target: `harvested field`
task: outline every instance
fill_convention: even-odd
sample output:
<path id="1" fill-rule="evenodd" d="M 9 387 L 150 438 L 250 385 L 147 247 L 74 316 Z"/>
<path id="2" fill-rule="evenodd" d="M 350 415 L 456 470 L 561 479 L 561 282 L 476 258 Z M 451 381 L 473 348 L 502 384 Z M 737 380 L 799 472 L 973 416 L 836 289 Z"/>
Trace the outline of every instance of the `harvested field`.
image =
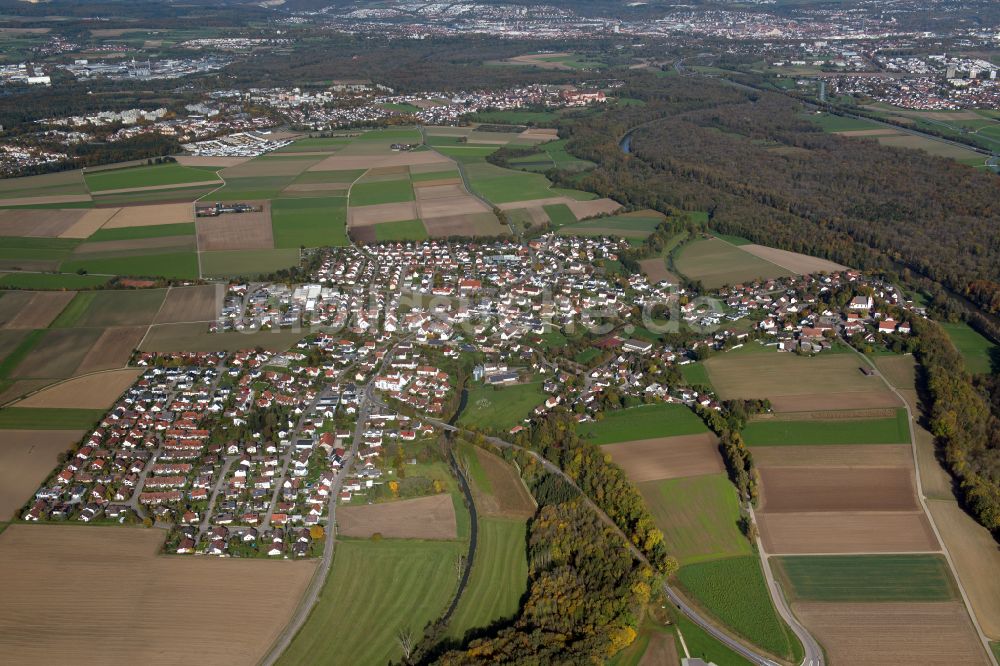
<path id="1" fill-rule="evenodd" d="M 564 70 L 570 70 L 574 68 L 552 58 L 571 58 L 572 54 L 565 52 L 558 53 L 532 54 L 512 57 L 503 62 L 521 65 L 528 65 L 537 67 L 541 69 Z"/>
<path id="2" fill-rule="evenodd" d="M 260 660 L 295 609 L 315 569 L 316 561 L 273 562 L 258 560 L 156 556 L 164 538 L 162 531 L 120 528 L 13 525 L 0 535 L 0 571 L 5 572 L 5 603 L 0 611 L 0 646 L 6 658 L 15 663 L 48 663 L 103 664 L 116 663 L 175 664 L 177 635 L 183 635 L 186 647 L 213 664 L 247 664 Z M 77 605 L 65 601 L 70 598 L 85 599 L 89 612 L 81 614 Z"/>
<path id="3" fill-rule="evenodd" d="M 127 364 L 132 352 L 139 344 L 147 330 L 148 326 L 136 326 L 132 327 L 111 327 L 106 329 L 90 349 L 77 368 L 74 374 L 81 374 L 103 370 L 121 368 Z"/>
<path id="4" fill-rule="evenodd" d="M 103 332 L 102 329 L 92 328 L 88 329 L 49 329 L 45 335 L 13 372 L 12 376 L 19 378 L 66 378 L 72 376 L 80 363 Z"/>
<path id="5" fill-rule="evenodd" d="M 475 447 L 475 453 L 493 491 L 487 496 L 477 498 L 477 509 L 479 514 L 485 516 L 527 518 L 534 515 L 536 506 L 532 497 L 523 484 L 515 469 L 498 456 L 479 447 Z"/>
<path id="6" fill-rule="evenodd" d="M 558 139 L 558 130 L 554 128 L 528 128 L 519 134 L 519 138 L 525 139 L 554 140 Z"/>
<path id="7" fill-rule="evenodd" d="M 432 190 L 443 186 L 454 185 L 462 186 L 463 182 L 460 177 L 443 177 L 442 178 L 431 180 L 416 180 L 412 181 L 415 193 L 418 199 L 426 195 L 420 190 L 427 189 Z M 465 193 L 464 188 L 460 188 L 460 193 Z M 441 175 L 448 176 L 449 172 L 445 172 Z"/>
<path id="8" fill-rule="evenodd" d="M 712 288 L 728 284 L 738 284 L 759 279 L 765 279 L 790 276 L 791 272 L 772 263 L 759 258 L 723 240 L 716 238 L 694 240 L 682 248 L 676 260 L 676 268 L 683 274 L 692 279 L 702 281 L 707 287 Z"/>
<path id="9" fill-rule="evenodd" d="M 417 219 L 415 202 L 407 202 L 382 204 L 367 206 L 350 206 L 348 212 L 348 227 L 355 227 L 371 225 L 380 223 L 404 220 Z"/>
<path id="10" fill-rule="evenodd" d="M 228 182 L 231 178 L 294 176 L 303 172 L 320 161 L 318 157 L 308 157 L 300 159 L 289 157 L 279 158 L 257 158 L 223 170 L 220 175 Z"/>
<path id="11" fill-rule="evenodd" d="M 338 154 L 329 157 L 310 167 L 309 171 L 334 171 L 397 166 L 409 166 L 433 164 L 452 164 L 451 160 L 443 155 L 433 151 L 425 151 L 415 152 L 405 151 L 400 153 L 360 155 Z"/>
<path id="12" fill-rule="evenodd" d="M 548 197 L 524 200 L 501 203 L 497 204 L 501 210 L 510 210 L 522 208 L 528 208 L 541 207 L 555 205 L 567 205 L 574 200 L 561 196 Z"/>
<path id="13" fill-rule="evenodd" d="M 827 467 L 818 468 L 761 468 L 760 475 L 762 483 L 761 502 L 762 511 L 768 513 L 824 512 L 846 511 L 908 511 L 917 509 L 912 471 L 906 468 L 870 468 L 858 469 Z"/>
<path id="14" fill-rule="evenodd" d="M 24 291 L 5 291 L 0 294 L 0 328 L 9 328 L 11 322 L 15 320 L 23 309 L 27 307 L 34 297 L 35 293 Z"/>
<path id="15" fill-rule="evenodd" d="M 188 166 L 197 167 L 201 166 L 216 167 L 233 167 L 244 163 L 252 159 L 247 157 L 206 156 L 177 156 L 176 161 L 183 166 Z"/>
<path id="16" fill-rule="evenodd" d="M 927 505 L 944 542 L 952 558 L 958 576 L 969 598 L 973 610 L 984 633 L 994 640 L 1000 639 L 1000 574 L 1000 549 L 990 533 L 962 510 L 954 500 L 929 500 Z"/>
<path id="17" fill-rule="evenodd" d="M 622 468 L 633 483 L 723 472 L 725 468 L 718 450 L 718 439 L 710 433 L 697 434 L 632 441 L 601 446 L 603 452 L 611 456 L 614 462 Z"/>
<path id="18" fill-rule="evenodd" d="M 205 322 L 215 320 L 218 316 L 224 296 L 224 285 L 204 285 L 200 286 L 173 288 L 169 289 L 154 323 Z"/>
<path id="19" fill-rule="evenodd" d="M 771 398 L 772 409 L 776 412 L 791 413 L 816 411 L 857 410 L 869 407 L 882 409 L 900 407 L 900 402 L 893 393 L 881 388 L 870 392 L 841 392 L 778 396 Z"/>
<path id="20" fill-rule="evenodd" d="M 578 220 L 603 214 L 610 214 L 615 212 L 622 208 L 621 204 L 611 199 L 603 198 L 586 201 L 579 201 L 568 199 L 566 204 Z"/>
<path id="21" fill-rule="evenodd" d="M 147 254 L 157 254 L 172 250 L 195 249 L 195 240 L 193 236 L 179 235 L 90 242 L 84 242 L 75 248 L 70 258 L 72 260 L 80 260 L 91 259 L 102 255 L 106 258 L 126 256 L 137 256 Z"/>
<path id="22" fill-rule="evenodd" d="M 3 179 L 0 183 L 0 199 L 3 199 L 3 205 L 22 205 L 26 199 L 34 199 L 36 203 L 59 203 L 70 200 L 85 201 L 90 199 L 85 187 L 81 170 L 72 170 L 32 176 Z"/>
<path id="23" fill-rule="evenodd" d="M 102 197 L 109 197 L 113 195 L 134 194 L 144 194 L 150 192 L 154 192 L 176 190 L 180 189 L 185 190 L 193 188 L 209 188 L 221 186 L 222 182 L 218 180 L 201 180 L 203 181 L 186 182 L 182 184 L 166 184 L 146 186 L 128 187 L 115 189 L 102 190 L 96 193 Z"/>
<path id="24" fill-rule="evenodd" d="M 866 136 L 872 136 L 895 135 L 902 134 L 898 130 L 887 128 L 877 128 L 875 129 L 838 131 L 833 133 L 843 136 L 853 137 Z"/>
<path id="25" fill-rule="evenodd" d="M 877 141 L 884 146 L 921 150 L 932 155 L 959 160 L 977 157 L 980 155 L 970 149 L 923 136 L 907 134 L 876 137 Z"/>
<path id="26" fill-rule="evenodd" d="M 831 663 L 840 664 L 883 666 L 911 666 L 915 664 L 989 664 L 963 605 L 958 602 L 916 603 L 835 603 L 809 602 L 793 604 L 793 611 L 823 645 Z"/>
<path id="27" fill-rule="evenodd" d="M 80 194 L 76 195 L 71 194 L 67 195 L 55 195 L 32 197 L 28 197 L 8 198 L 0 196 L 0 201 L 5 206 L 25 206 L 42 205 L 65 204 L 87 202 L 92 200 L 89 194 Z"/>
<path id="28" fill-rule="evenodd" d="M 9 329 L 35 329 L 46 328 L 56 318 L 75 296 L 76 292 L 69 291 L 65 292 L 37 292 L 31 293 L 31 298 L 4 326 Z"/>
<path id="29" fill-rule="evenodd" d="M 121 368 L 74 378 L 46 388 L 16 403 L 14 407 L 97 409 L 109 409 L 127 388 L 133 384 L 138 376 L 143 373 L 143 368 Z"/>
<path id="30" fill-rule="evenodd" d="M 760 468 L 797 467 L 817 467 L 826 466 L 852 468 L 879 467 L 912 467 L 913 461 L 911 447 L 905 444 L 891 444 L 881 445 L 869 444 L 855 445 L 846 444 L 837 446 L 821 445 L 802 445 L 789 447 L 765 446 L 752 448 L 755 465 Z"/>
<path id="31" fill-rule="evenodd" d="M 55 238 L 71 229 L 88 211 L 81 209 L 34 209 L 18 210 L 2 209 L 0 213 L 0 236 L 43 237 Z"/>
<path id="32" fill-rule="evenodd" d="M 805 421 L 816 420 L 828 422 L 837 422 L 857 420 L 865 420 L 895 418 L 897 416 L 899 407 L 880 407 L 810 411 L 793 412 L 787 411 L 761 414 L 753 416 L 748 420 L 752 422 L 761 421 Z"/>
<path id="33" fill-rule="evenodd" d="M 673 634 L 660 631 L 652 632 L 644 653 L 639 661 L 637 666 L 678 666 L 680 662 L 675 640 Z"/>
<path id="34" fill-rule="evenodd" d="M 95 292 L 91 294 L 81 294 L 81 298 L 87 295 L 86 308 L 74 325 L 84 327 L 133 326 L 151 323 L 162 305 L 167 289 L 142 289 L 140 290 L 107 290 Z"/>
<path id="35" fill-rule="evenodd" d="M 263 206 L 263 210 L 259 212 L 236 214 L 224 214 L 217 217 L 201 217 L 196 219 L 198 245 L 199 251 L 228 250 L 268 249 L 274 248 L 271 216 L 270 201 L 261 202 L 245 202 Z"/>
<path id="36" fill-rule="evenodd" d="M 757 513 L 757 524 L 767 552 L 773 554 L 790 554 L 902 552 L 938 551 L 940 546 L 923 511 L 901 512 L 881 512 L 859 511 L 849 512 Z"/>
<path id="37" fill-rule="evenodd" d="M 318 192 L 326 194 L 335 192 L 338 193 L 346 193 L 350 186 L 350 183 L 339 183 L 331 182 L 329 183 L 310 183 L 292 184 L 283 189 L 281 194 L 301 194 L 305 193 Z"/>
<path id="38" fill-rule="evenodd" d="M 367 538 L 378 532 L 385 538 L 437 539 L 457 539 L 457 527 L 454 503 L 449 493 L 435 495 L 407 500 L 368 505 L 342 506 L 337 509 L 337 533 L 346 536 Z"/>
<path id="39" fill-rule="evenodd" d="M 168 203 L 143 206 L 127 206 L 115 210 L 119 211 L 101 228 L 110 229 L 183 223 L 191 223 L 194 219 L 194 206 L 190 203 Z"/>
<path id="40" fill-rule="evenodd" d="M 846 267 L 831 261 L 807 255 L 755 244 L 740 245 L 740 249 L 753 255 L 797 274 L 807 274 L 823 272 L 837 272 L 845 269 Z"/>
<path id="41" fill-rule="evenodd" d="M 416 205 L 418 217 L 422 219 L 429 219 L 462 215 L 472 215 L 484 213 L 490 213 L 490 208 L 475 197 L 466 194 L 458 197 L 424 200 L 418 200 Z"/>
<path id="42" fill-rule="evenodd" d="M 905 355 L 880 356 L 875 359 L 876 366 L 889 382 L 893 386 L 900 389 L 913 389 L 916 381 L 916 361 L 912 354 Z"/>
<path id="43" fill-rule="evenodd" d="M 416 197 L 418 201 L 425 200 L 466 196 L 467 194 L 460 179 L 453 183 L 435 184 L 440 181 L 435 181 L 425 182 L 415 188 Z"/>
<path id="44" fill-rule="evenodd" d="M 5 430 L 0 448 L 0 520 L 9 520 L 24 505 L 57 465 L 57 456 L 77 444 L 84 435 L 84 431 L 60 430 Z"/>
<path id="45" fill-rule="evenodd" d="M 81 239 L 88 238 L 105 224 L 118 212 L 117 208 L 90 209 L 78 220 L 74 224 L 59 235 L 60 238 L 76 238 Z"/>
<path id="46" fill-rule="evenodd" d="M 509 227 L 500 223 L 492 211 L 474 214 L 442 216 L 423 220 L 430 237 L 445 237 L 454 235 L 469 236 L 492 236 L 509 234 Z"/>
<path id="47" fill-rule="evenodd" d="M 673 280 L 673 275 L 667 269 L 664 258 L 660 257 L 656 257 L 639 261 L 640 269 L 647 277 L 651 283 L 656 283 L 665 280 Z"/>

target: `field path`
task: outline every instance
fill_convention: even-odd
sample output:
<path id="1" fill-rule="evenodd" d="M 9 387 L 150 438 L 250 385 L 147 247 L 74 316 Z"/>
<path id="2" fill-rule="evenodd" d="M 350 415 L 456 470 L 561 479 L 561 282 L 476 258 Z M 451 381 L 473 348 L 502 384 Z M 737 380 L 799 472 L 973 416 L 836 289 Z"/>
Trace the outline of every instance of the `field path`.
<path id="1" fill-rule="evenodd" d="M 978 635 L 989 660 L 994 666 L 998 666 L 998 662 L 990 646 L 990 642 L 984 633 L 974 611 L 970 599 L 960 578 L 953 559 L 932 515 L 927 505 L 927 499 L 924 493 L 919 468 L 919 458 L 916 446 L 916 434 L 914 424 L 914 417 L 909 405 L 902 395 L 884 375 L 875 363 L 848 343 L 849 347 L 894 394 L 902 401 L 907 417 L 915 475 L 917 495 L 922 510 L 926 516 L 936 537 L 941 545 L 942 552 L 949 566 L 950 571 L 961 594 L 964 605 L 972 623 Z"/>

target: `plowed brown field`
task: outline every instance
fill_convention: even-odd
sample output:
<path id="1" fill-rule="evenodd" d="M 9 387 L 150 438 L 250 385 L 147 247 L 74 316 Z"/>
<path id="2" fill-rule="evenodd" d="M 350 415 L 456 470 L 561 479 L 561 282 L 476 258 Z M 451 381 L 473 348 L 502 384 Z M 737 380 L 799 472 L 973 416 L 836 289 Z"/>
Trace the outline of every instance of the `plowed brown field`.
<path id="1" fill-rule="evenodd" d="M 32 294 L 31 298 L 7 324 L 5 328 L 16 329 L 31 329 L 46 328 L 76 295 L 76 292 L 69 291 L 67 292 L 36 292 Z"/>
<path id="2" fill-rule="evenodd" d="M 0 520 L 9 520 L 24 505 L 57 465 L 58 454 L 69 449 L 80 441 L 84 431 L 4 430 L 0 447 Z M 5 578 L 10 572 L 3 572 Z"/>
<path id="3" fill-rule="evenodd" d="M 912 467 L 912 454 L 910 445 L 900 444 L 886 445 L 827 445 L 775 446 L 753 447 L 753 456 L 755 464 L 759 467 L 817 467 L 822 466 L 845 467 Z"/>
<path id="4" fill-rule="evenodd" d="M 133 350 L 137 348 L 148 327 L 143 325 L 133 327 L 112 327 L 105 330 L 82 360 L 76 370 L 76 374 L 83 374 L 100 370 L 106 370 L 124 367 L 129 359 Z"/>
<path id="5" fill-rule="evenodd" d="M 492 493 L 488 496 L 478 497 L 476 501 L 477 509 L 481 515 L 492 516 L 525 518 L 533 515 L 536 507 L 533 499 L 518 476 L 516 470 L 497 456 L 477 446 L 475 452 L 492 488 Z"/>
<path id="6" fill-rule="evenodd" d="M 15 407 L 99 409 L 106 409 L 112 406 L 125 390 L 134 383 L 135 379 L 143 372 L 143 368 L 122 368 L 71 379 L 44 389 L 16 403 Z"/>
<path id="7" fill-rule="evenodd" d="M 224 294 L 222 285 L 201 285 L 203 286 L 183 287 L 170 289 L 154 323 L 200 322 L 214 320 L 218 315 Z"/>
<path id="8" fill-rule="evenodd" d="M 441 539 L 456 539 L 457 529 L 454 506 L 450 494 L 443 493 L 426 497 L 368 505 L 346 505 L 337 508 L 337 533 L 347 536 L 367 538 L 378 532 L 385 538 Z"/>
<path id="9" fill-rule="evenodd" d="M 941 549 L 925 516 L 921 511 L 908 512 L 881 512 L 757 513 L 757 522 L 767 553 L 774 554 L 867 553 L 933 551 Z"/>
<path id="10" fill-rule="evenodd" d="M 602 451 L 612 457 L 613 461 L 621 467 L 633 483 L 714 473 L 726 471 L 717 448 L 717 438 L 708 432 L 702 434 L 677 436 L 634 441 L 601 446 Z"/>
<path id="11" fill-rule="evenodd" d="M 917 509 L 912 472 L 906 468 L 873 468 L 859 469 L 826 467 L 820 468 L 789 468 L 764 468 L 760 470 L 762 485 L 762 510 L 767 513 L 825 512 L 834 511 L 908 511 Z"/>

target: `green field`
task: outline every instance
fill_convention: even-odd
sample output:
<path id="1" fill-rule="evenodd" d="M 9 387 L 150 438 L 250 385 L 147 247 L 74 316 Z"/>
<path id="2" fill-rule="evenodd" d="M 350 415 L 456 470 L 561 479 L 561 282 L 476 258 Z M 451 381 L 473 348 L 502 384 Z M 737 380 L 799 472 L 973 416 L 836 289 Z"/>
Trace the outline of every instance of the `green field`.
<path id="1" fill-rule="evenodd" d="M 551 183 L 542 175 L 533 173 L 504 169 L 488 163 L 482 160 L 466 164 L 466 174 L 474 191 L 492 203 L 498 204 L 526 200 L 548 198 L 560 195 L 560 192 L 550 189 Z"/>
<path id="2" fill-rule="evenodd" d="M 361 206 L 405 202 L 414 200 L 413 188 L 409 180 L 398 180 L 375 182 L 360 182 L 353 185 L 350 191 L 350 206 Z"/>
<path id="3" fill-rule="evenodd" d="M 102 206 L 121 206 L 166 203 L 193 202 L 215 191 L 217 186 L 211 185 L 210 186 L 190 187 L 183 186 L 166 189 L 140 190 L 129 192 L 99 196 L 95 195 L 94 202 Z"/>
<path id="4" fill-rule="evenodd" d="M 169 185 L 180 185 L 191 183 L 218 180 L 214 172 L 173 164 L 162 164 L 150 166 L 140 166 L 85 173 L 84 177 L 88 188 L 93 192 L 122 189 Z"/>
<path id="5" fill-rule="evenodd" d="M 899 408 L 894 418 L 870 419 L 849 419 L 825 421 L 818 420 L 796 421 L 773 420 L 769 421 L 755 421 L 748 424 L 742 433 L 745 442 L 752 446 L 794 445 L 807 444 L 827 445 L 848 444 L 877 444 L 908 443 L 910 439 L 906 410 Z"/>
<path id="6" fill-rule="evenodd" d="M 598 445 L 679 435 L 697 434 L 708 431 L 704 424 L 687 406 L 676 404 L 653 404 L 606 412 L 602 421 L 581 423 L 578 429 L 580 436 L 589 442 Z"/>
<path id="7" fill-rule="evenodd" d="M 714 288 L 756 280 L 792 276 L 789 271 L 742 250 L 720 239 L 713 238 L 694 241 L 681 248 L 675 261 L 676 269 L 691 280 L 700 281 L 708 288 Z"/>
<path id="8" fill-rule="evenodd" d="M 784 581 L 783 587 L 793 600 L 844 602 L 860 602 L 947 601 L 957 597 L 957 589 L 943 556 L 930 554 L 889 554 L 884 555 L 810 556 L 786 556 L 773 559 L 775 574 Z"/>
<path id="9" fill-rule="evenodd" d="M 683 566 L 676 576 L 684 590 L 704 608 L 735 633 L 776 656 L 798 663 L 801 659 L 802 649 L 797 639 L 779 617 L 770 599 L 760 562 L 755 554 Z"/>
<path id="10" fill-rule="evenodd" d="M 340 539 L 336 546 L 332 568 L 317 603 L 306 622 L 277 663 L 284 664 L 383 666 L 388 662 L 401 660 L 396 634 L 403 629 L 411 631 L 416 645 L 426 624 L 438 618 L 452 598 L 458 581 L 455 563 L 466 547 L 464 543 L 444 541 L 384 540 L 377 542 L 366 540 Z"/>
<path id="11" fill-rule="evenodd" d="M 577 223 L 577 218 L 566 204 L 553 204 L 542 206 L 548 216 L 553 227 L 557 228 Z"/>
<path id="12" fill-rule="evenodd" d="M 560 229 L 559 233 L 563 235 L 603 235 L 616 234 L 628 238 L 646 238 L 664 220 L 663 216 L 650 211 L 647 215 L 631 213 L 600 217 L 570 224 Z"/>
<path id="13" fill-rule="evenodd" d="M 0 199 L 14 199 L 38 197 L 72 195 L 86 195 L 87 193 L 81 170 L 71 170 L 40 175 L 6 179 L 0 180 Z M 60 208 L 76 207 L 74 205 L 59 204 L 49 207 Z"/>
<path id="14" fill-rule="evenodd" d="M 170 253 L 66 260 L 60 266 L 60 270 L 67 272 L 82 270 L 89 273 L 111 275 L 176 278 L 181 279 L 197 279 L 199 275 L 197 253 L 192 252 L 168 252 Z"/>
<path id="15" fill-rule="evenodd" d="M 264 274 L 298 265 L 299 261 L 299 249 L 277 249 L 273 250 L 244 250 L 201 252 L 202 274 L 207 277 L 250 276 Z"/>
<path id="16" fill-rule="evenodd" d="M 498 145 L 451 145 L 449 146 L 439 146 L 435 147 L 436 151 L 444 155 L 463 163 L 477 163 L 500 148 Z"/>
<path id="17" fill-rule="evenodd" d="M 100 229 L 88 238 L 87 242 L 113 241 L 190 235 L 192 236 L 196 234 L 195 223 L 177 223 L 168 224 L 110 229 Z"/>
<path id="18" fill-rule="evenodd" d="M 422 221 L 418 219 L 401 221 L 380 223 L 375 225 L 375 230 L 376 240 L 380 242 L 397 241 L 421 241 L 428 238 L 428 233 Z"/>
<path id="19" fill-rule="evenodd" d="M 376 141 L 383 141 L 389 143 L 403 143 L 418 144 L 422 142 L 420 131 L 411 127 L 406 128 L 397 128 L 373 130 L 362 134 L 353 140 L 357 142 Z"/>
<path id="20" fill-rule="evenodd" d="M 940 324 L 964 359 L 969 372 L 976 374 L 984 374 L 993 372 L 995 367 L 1000 366 L 1000 348 L 965 323 L 942 323 Z"/>
<path id="21" fill-rule="evenodd" d="M 349 244 L 346 234 L 346 201 L 344 197 L 316 197 L 296 199 L 277 199 L 272 201 L 271 210 L 272 228 L 275 248 L 288 248 L 334 246 L 343 246 Z"/>
<path id="22" fill-rule="evenodd" d="M 689 652 L 693 658 L 700 658 L 707 663 L 714 663 L 718 666 L 751 666 L 751 663 L 715 639 L 699 626 L 695 624 L 683 614 L 677 613 L 675 620 L 676 626 L 683 636 Z M 679 654 L 683 653 L 678 649 Z"/>
<path id="23" fill-rule="evenodd" d="M 668 553 L 677 558 L 682 565 L 703 561 L 751 554 L 750 542 L 740 531 L 738 525 L 740 514 L 736 489 L 724 473 L 639 483 L 638 487 L 659 528 L 663 533 Z"/>
<path id="24" fill-rule="evenodd" d="M 6 287 L 22 289 L 45 290 L 56 290 L 67 289 L 71 290 L 92 288 L 107 283 L 110 278 L 105 276 L 78 275 L 74 273 L 66 274 L 31 273 L 10 273 L 0 276 L 0 287 Z"/>
<path id="25" fill-rule="evenodd" d="M 228 202 L 261 200 L 278 198 L 281 191 L 293 181 L 294 175 L 284 176 L 257 176 L 237 177 L 225 176 L 226 180 L 225 186 L 211 194 L 210 201 L 224 201 Z"/>
<path id="26" fill-rule="evenodd" d="M 487 627 L 498 620 L 512 617 L 518 612 L 520 599 L 527 589 L 528 569 L 526 557 L 526 526 L 524 521 L 498 518 L 480 518 L 477 549 L 468 585 L 450 621 L 448 634 L 460 640 L 468 630 Z"/>
<path id="27" fill-rule="evenodd" d="M 711 387 L 711 382 L 706 368 L 704 364 L 700 362 L 686 364 L 679 366 L 681 374 L 685 382 L 689 386 L 698 386 Z"/>
<path id="28" fill-rule="evenodd" d="M 274 152 L 279 153 L 314 152 L 327 151 L 332 152 L 351 141 L 346 137 L 306 137 L 298 140 L 291 144 L 280 149 Z"/>
<path id="29" fill-rule="evenodd" d="M 87 429 L 93 427 L 103 416 L 106 410 L 100 409 L 25 408 L 9 407 L 0 410 L 0 429 L 55 430 L 68 430 Z"/>
<path id="30" fill-rule="evenodd" d="M 411 182 L 420 182 L 447 179 L 461 178 L 461 174 L 457 171 L 452 169 L 446 169 L 448 170 L 430 172 L 416 173 L 411 174 Z"/>
<path id="31" fill-rule="evenodd" d="M 521 423 L 523 419 L 527 418 L 533 409 L 543 403 L 548 396 L 541 389 L 542 382 L 529 383 L 496 388 L 485 385 L 476 385 L 469 389 L 467 404 L 458 421 L 459 425 L 507 430 Z"/>
<path id="32" fill-rule="evenodd" d="M 65 258 L 80 244 L 79 240 L 71 239 L 25 237 L 0 237 L 0 259 L 4 264 L 17 265 L 26 269 L 30 269 L 34 262 L 44 262 L 48 263 L 61 261 Z"/>
<path id="33" fill-rule="evenodd" d="M 533 124 L 542 124 L 551 122 L 557 119 L 560 115 L 555 111 L 502 110 L 496 110 L 494 111 L 480 111 L 475 114 L 476 120 L 483 123 L 522 125 Z"/>

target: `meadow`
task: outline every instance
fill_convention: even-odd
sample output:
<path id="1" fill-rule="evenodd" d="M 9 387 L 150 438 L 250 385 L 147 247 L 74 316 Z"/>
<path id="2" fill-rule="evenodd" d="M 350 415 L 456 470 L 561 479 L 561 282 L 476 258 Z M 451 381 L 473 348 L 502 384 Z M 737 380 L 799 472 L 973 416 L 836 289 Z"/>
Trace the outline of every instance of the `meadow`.
<path id="1" fill-rule="evenodd" d="M 685 591 L 712 615 L 737 634 L 759 647 L 779 657 L 798 663 L 801 659 L 802 647 L 791 631 L 779 617 L 770 600 L 760 562 L 755 554 L 682 566 L 676 577 Z"/>
<path id="2" fill-rule="evenodd" d="M 104 416 L 105 410 L 101 409 L 28 408 L 15 407 L 0 408 L 0 429 L 25 430 L 84 430 L 92 427 Z"/>
<path id="3" fill-rule="evenodd" d="M 694 241 L 682 247 L 675 261 L 676 269 L 690 279 L 702 282 L 705 287 L 713 288 L 756 280 L 792 276 L 791 272 L 774 264 L 759 258 L 719 239 L 714 238 Z"/>
<path id="4" fill-rule="evenodd" d="M 798 556 L 773 559 L 775 573 L 786 583 L 782 586 L 794 600 L 840 602 L 890 602 L 911 601 L 918 602 L 947 601 L 957 597 L 957 588 L 943 556 L 928 554 L 888 554 L 884 555 Z"/>
<path id="5" fill-rule="evenodd" d="M 707 429 L 701 420 L 686 406 L 674 404 L 654 404 L 607 412 L 601 421 L 581 423 L 578 427 L 578 432 L 585 441 L 598 445 L 671 436 L 704 433 Z"/>
<path id="6" fill-rule="evenodd" d="M 964 359 L 969 372 L 976 374 L 983 374 L 993 372 L 1000 363 L 1000 348 L 965 323 L 942 323 L 940 324 Z"/>
<path id="7" fill-rule="evenodd" d="M 543 403 L 547 396 L 541 389 L 541 381 L 496 388 L 482 384 L 469 388 L 467 404 L 458 421 L 459 425 L 507 430 L 519 424 L 528 417 L 533 409 Z"/>
<path id="8" fill-rule="evenodd" d="M 458 581 L 455 562 L 465 551 L 465 543 L 445 541 L 384 540 L 380 541 L 341 539 L 337 543 L 332 567 L 319 598 L 307 621 L 278 661 L 279 664 L 356 664 L 360 666 L 381 666 L 402 656 L 396 637 L 400 630 L 412 631 L 414 643 L 418 642 L 426 624 L 438 618 L 452 598 Z"/>
<path id="9" fill-rule="evenodd" d="M 869 419 L 815 420 L 794 421 L 788 420 L 768 420 L 754 421 L 748 424 L 742 433 L 745 442 L 752 446 L 765 446 L 811 444 L 835 445 L 842 444 L 885 444 L 908 443 L 910 439 L 906 411 L 901 408 L 896 410 L 896 416 L 892 418 Z"/>
<path id="10" fill-rule="evenodd" d="M 145 277 L 162 277 L 184 279 L 197 279 L 199 275 L 197 254 L 192 251 L 153 254 L 106 257 L 87 259 L 71 259 L 63 262 L 59 269 L 67 273 L 80 271 L 102 275 L 115 275 Z"/>

